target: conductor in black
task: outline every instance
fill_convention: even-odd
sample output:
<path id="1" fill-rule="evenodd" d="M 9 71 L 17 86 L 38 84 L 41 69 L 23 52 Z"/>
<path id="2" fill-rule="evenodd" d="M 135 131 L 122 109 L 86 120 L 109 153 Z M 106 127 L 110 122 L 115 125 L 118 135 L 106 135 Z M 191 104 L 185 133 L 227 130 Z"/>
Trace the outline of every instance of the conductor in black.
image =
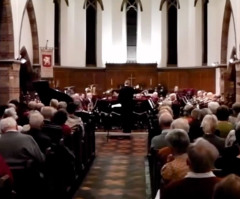
<path id="1" fill-rule="evenodd" d="M 122 128 L 124 133 L 131 133 L 132 127 L 132 115 L 134 103 L 133 97 L 134 95 L 134 89 L 131 87 L 130 82 L 129 80 L 125 80 L 124 85 L 119 91 L 118 100 L 122 107 Z"/>

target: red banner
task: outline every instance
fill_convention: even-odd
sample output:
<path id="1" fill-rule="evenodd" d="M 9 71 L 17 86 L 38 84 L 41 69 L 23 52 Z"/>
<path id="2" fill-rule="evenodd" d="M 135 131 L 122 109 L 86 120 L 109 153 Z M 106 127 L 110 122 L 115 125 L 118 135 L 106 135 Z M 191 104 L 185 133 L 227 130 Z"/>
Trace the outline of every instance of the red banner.
<path id="1" fill-rule="evenodd" d="M 44 78 L 53 78 L 53 48 L 40 48 L 41 69 L 41 77 Z"/>

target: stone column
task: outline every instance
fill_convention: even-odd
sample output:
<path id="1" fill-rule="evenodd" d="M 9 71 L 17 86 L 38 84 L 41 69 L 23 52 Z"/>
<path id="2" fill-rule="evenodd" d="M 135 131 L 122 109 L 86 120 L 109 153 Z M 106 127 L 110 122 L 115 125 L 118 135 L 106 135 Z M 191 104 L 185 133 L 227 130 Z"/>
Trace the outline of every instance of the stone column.
<path id="1" fill-rule="evenodd" d="M 19 100 L 20 94 L 20 80 L 19 76 L 20 66 L 21 62 L 16 60 L 0 60 L 0 105 L 6 104 L 10 99 L 15 99 Z"/>
<path id="2" fill-rule="evenodd" d="M 240 63 L 236 63 L 235 68 L 236 66 L 236 102 L 240 102 Z"/>

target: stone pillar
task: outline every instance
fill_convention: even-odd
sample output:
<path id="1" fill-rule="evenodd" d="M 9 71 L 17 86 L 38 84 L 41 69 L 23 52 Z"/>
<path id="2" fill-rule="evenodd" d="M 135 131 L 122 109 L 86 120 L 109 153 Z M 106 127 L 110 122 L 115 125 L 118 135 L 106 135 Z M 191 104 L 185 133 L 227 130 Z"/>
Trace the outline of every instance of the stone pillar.
<path id="1" fill-rule="evenodd" d="M 0 105 L 6 104 L 10 99 L 15 99 L 19 100 L 20 94 L 20 80 L 19 76 L 20 66 L 20 61 L 14 60 L 0 60 Z"/>
<path id="2" fill-rule="evenodd" d="M 236 63 L 235 68 L 236 66 L 236 102 L 240 102 L 240 63 Z"/>

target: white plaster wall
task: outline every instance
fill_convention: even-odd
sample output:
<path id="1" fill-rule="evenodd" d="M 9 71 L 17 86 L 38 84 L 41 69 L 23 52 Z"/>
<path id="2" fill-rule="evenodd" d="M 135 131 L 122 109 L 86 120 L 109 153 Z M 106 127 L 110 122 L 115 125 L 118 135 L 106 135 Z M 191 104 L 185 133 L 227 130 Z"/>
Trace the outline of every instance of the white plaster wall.
<path id="1" fill-rule="evenodd" d="M 31 29 L 29 19 L 29 17 L 26 11 L 23 18 L 23 19 L 21 35 L 19 35 L 20 39 L 20 51 L 22 47 L 25 46 L 30 60 L 32 64 L 33 62 L 33 51 L 32 40 Z"/>
<path id="2" fill-rule="evenodd" d="M 77 67 L 83 67 L 87 64 L 85 64 L 86 50 L 86 14 L 84 8 L 83 10 L 83 5 L 84 1 L 82 0 L 75 0 L 69 2 L 69 6 L 68 8 L 65 2 L 66 1 L 62 1 L 61 6 L 61 28 L 60 26 L 61 33 L 60 38 L 61 36 L 61 64 L 62 66 Z"/>
<path id="3" fill-rule="evenodd" d="M 126 29 L 126 12 L 125 8 L 121 13 L 121 9 L 120 11 L 122 1 L 112 1 L 112 12 L 111 14 L 112 18 L 111 25 L 112 31 L 111 29 L 112 37 L 112 46 L 109 52 L 108 53 L 109 57 L 107 58 L 107 62 L 116 63 L 125 63 L 127 59 L 127 52 Z"/>
<path id="4" fill-rule="evenodd" d="M 159 8 L 160 2 L 155 0 L 151 0 L 151 20 L 151 49 L 152 59 L 151 61 L 158 64 L 158 68 L 160 65 L 160 60 L 162 59 L 161 54 L 161 43 L 162 45 L 161 38 L 161 13 L 159 10 Z"/>
<path id="5" fill-rule="evenodd" d="M 193 1 L 191 0 L 180 0 L 180 9 L 178 9 L 178 66 L 181 67 L 187 67 L 198 66 L 202 65 L 202 11 L 202 5 L 201 1 L 199 2 L 198 3 L 196 7 L 193 6 Z"/>
<path id="6" fill-rule="evenodd" d="M 159 67 L 166 67 L 167 65 L 167 56 L 168 58 L 167 50 L 168 52 L 167 48 L 168 38 L 167 33 L 168 35 L 167 26 L 167 7 L 166 3 L 165 3 L 162 9 L 162 11 L 160 11 L 160 22 L 161 32 L 160 36 L 161 42 L 161 50 L 159 60 L 160 60 Z M 160 3 L 159 4 L 160 6 Z"/>
<path id="7" fill-rule="evenodd" d="M 13 23 L 14 45 L 14 57 L 17 58 L 19 57 L 19 52 L 20 48 L 19 43 L 20 43 L 20 39 L 19 35 L 20 35 L 21 22 L 23 14 L 24 8 L 25 8 L 26 0 L 11 0 L 12 12 L 13 19 Z"/>
<path id="8" fill-rule="evenodd" d="M 208 65 L 210 65 L 214 62 L 219 62 L 220 64 L 221 58 L 221 43 L 222 31 L 222 27 L 224 12 L 225 4 L 225 0 L 216 0 L 214 1 L 209 1 L 208 8 Z"/>
<path id="9" fill-rule="evenodd" d="M 112 3 L 115 3 L 111 0 L 103 0 L 104 7 L 104 11 L 101 14 L 101 28 L 99 27 L 97 31 L 98 31 L 97 34 L 101 34 L 101 37 L 99 37 L 99 45 L 100 45 L 100 38 L 101 40 L 101 46 L 97 46 L 99 47 L 97 49 L 98 51 L 101 50 L 102 52 L 102 62 L 101 67 L 105 67 L 106 62 L 111 62 L 110 57 L 111 57 L 112 43 L 112 16 Z M 100 15 L 99 13 L 98 17 Z M 98 20 L 100 20 L 99 18 Z"/>
<path id="10" fill-rule="evenodd" d="M 33 0 L 33 2 L 35 13 L 37 24 L 38 33 L 39 43 L 39 47 L 45 47 L 48 39 L 48 43 L 47 46 L 50 47 L 54 47 L 54 3 L 51 1 L 45 1 Z"/>
<path id="11" fill-rule="evenodd" d="M 235 30 L 234 25 L 233 15 L 231 15 L 229 29 L 228 43 L 227 54 L 227 62 L 228 64 L 232 51 L 233 47 L 236 47 L 237 49 L 235 37 L 236 36 L 235 33 L 234 28 Z"/>
<path id="12" fill-rule="evenodd" d="M 137 34 L 137 52 L 136 56 L 138 64 L 139 63 L 152 63 L 153 61 L 153 50 L 151 44 L 152 34 L 151 36 L 152 28 L 152 17 L 151 13 L 152 9 L 152 2 L 148 0 L 142 0 L 143 12 L 140 11 L 140 7 L 138 10 L 138 18 L 137 25 L 138 23 Z"/>

